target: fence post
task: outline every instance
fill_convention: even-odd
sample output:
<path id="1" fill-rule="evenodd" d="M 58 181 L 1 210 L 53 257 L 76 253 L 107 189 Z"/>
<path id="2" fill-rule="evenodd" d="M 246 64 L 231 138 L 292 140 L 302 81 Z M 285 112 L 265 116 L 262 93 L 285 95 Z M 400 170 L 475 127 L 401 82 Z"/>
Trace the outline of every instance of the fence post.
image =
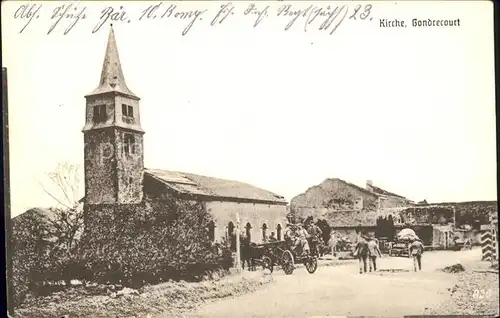
<path id="1" fill-rule="evenodd" d="M 491 232 L 492 236 L 492 250 L 493 254 L 492 256 L 492 260 L 493 264 L 496 260 L 498 262 L 499 257 L 498 252 L 498 217 L 495 215 L 490 215 Z"/>
<path id="2" fill-rule="evenodd" d="M 481 240 L 482 256 L 482 260 L 485 261 L 491 260 L 493 259 L 492 255 L 493 250 L 491 233 L 490 231 L 486 231 L 481 234 Z"/>

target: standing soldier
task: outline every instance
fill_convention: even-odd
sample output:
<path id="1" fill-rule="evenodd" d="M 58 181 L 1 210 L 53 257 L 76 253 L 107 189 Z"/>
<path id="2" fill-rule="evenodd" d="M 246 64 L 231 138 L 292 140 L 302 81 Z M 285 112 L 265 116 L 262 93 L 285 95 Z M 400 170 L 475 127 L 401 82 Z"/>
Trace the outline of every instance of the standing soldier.
<path id="1" fill-rule="evenodd" d="M 376 271 L 377 269 L 376 261 L 378 256 L 382 257 L 378 242 L 375 238 L 371 237 L 368 243 L 369 256 L 370 260 L 369 267 L 369 271 L 371 272 L 373 266 L 373 271 Z"/>
<path id="2" fill-rule="evenodd" d="M 359 237 L 354 253 L 353 251 L 353 255 L 359 260 L 359 272 L 360 274 L 368 272 L 367 271 L 367 259 L 369 254 L 368 243 L 366 239 L 363 234 Z"/>
<path id="3" fill-rule="evenodd" d="M 331 253 L 332 257 L 334 257 L 336 256 L 337 248 L 337 244 L 338 242 L 336 234 L 334 230 L 331 230 L 330 234 L 330 238 L 328 242 L 328 247 Z"/>
<path id="4" fill-rule="evenodd" d="M 307 227 L 307 232 L 312 238 L 311 242 L 312 246 L 309 247 L 312 248 L 316 254 L 319 254 L 319 245 L 321 245 L 323 232 L 322 231 L 317 225 L 313 223 L 313 221 L 312 216 Z"/>
<path id="5" fill-rule="evenodd" d="M 420 239 L 418 238 L 411 238 L 410 251 L 410 255 L 411 255 L 413 259 L 413 263 L 415 272 L 417 271 L 417 264 L 418 266 L 418 270 L 421 271 L 421 258 L 424 251 L 424 247 Z"/>

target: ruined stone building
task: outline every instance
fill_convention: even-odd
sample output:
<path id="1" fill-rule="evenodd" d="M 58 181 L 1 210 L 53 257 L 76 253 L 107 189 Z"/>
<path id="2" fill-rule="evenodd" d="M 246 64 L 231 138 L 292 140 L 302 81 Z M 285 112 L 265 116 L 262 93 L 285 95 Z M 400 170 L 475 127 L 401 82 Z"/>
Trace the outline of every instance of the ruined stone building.
<path id="1" fill-rule="evenodd" d="M 318 220 L 324 231 L 334 230 L 341 237 L 347 237 L 354 242 L 361 231 L 392 240 L 399 230 L 408 227 L 412 228 L 423 240 L 426 245 L 445 248 L 450 247 L 453 239 L 455 216 L 454 207 L 446 205 L 417 205 L 411 200 L 373 185 L 372 181 L 367 181 L 365 189 L 353 184 L 336 178 L 326 180 L 320 184 L 312 187 L 303 193 L 293 198 L 290 205 L 294 214 L 301 218 L 312 216 Z"/>
<path id="2" fill-rule="evenodd" d="M 365 188 L 356 185 L 337 178 L 328 178 L 320 184 L 311 187 L 303 193 L 296 196 L 291 200 L 290 205 L 292 213 L 300 218 L 305 218 L 311 215 L 316 219 L 321 221 L 324 232 L 333 229 L 338 232 L 340 236 L 347 236 L 354 240 L 357 236 L 357 230 L 360 229 L 370 232 L 374 232 L 377 224 L 377 219 L 381 217 L 385 218 L 390 217 L 396 224 L 400 224 L 402 221 L 398 214 L 391 211 L 391 209 L 412 206 L 414 202 L 404 197 L 382 189 L 373 185 L 372 181 L 368 181 Z"/>
<path id="3" fill-rule="evenodd" d="M 285 224 L 286 207 L 287 203 L 284 197 L 245 183 L 186 173 L 144 168 L 144 131 L 141 125 L 140 108 L 140 98 L 127 87 L 120 60 L 113 30 L 109 34 L 99 86 L 86 97 L 86 116 L 83 130 L 85 146 L 84 153 L 85 191 L 84 205 L 86 229 L 91 229 L 94 213 L 103 213 L 118 214 L 120 210 L 135 206 L 140 209 L 146 210 L 170 200 L 185 200 L 203 202 L 213 220 L 210 226 L 210 237 L 215 241 L 234 235 L 236 223 L 236 213 L 239 213 L 242 230 L 252 241 L 260 242 L 272 232 L 280 236 Z"/>
<path id="4" fill-rule="evenodd" d="M 317 185 L 313 186 L 303 193 L 298 195 L 291 200 L 291 209 L 296 213 L 301 215 L 309 213 L 313 213 L 320 214 L 329 211 L 376 211 L 393 208 L 411 206 L 414 202 L 404 197 L 384 190 L 373 185 L 372 181 L 367 181 L 366 188 L 363 188 L 356 185 L 337 178 L 330 178 Z"/>

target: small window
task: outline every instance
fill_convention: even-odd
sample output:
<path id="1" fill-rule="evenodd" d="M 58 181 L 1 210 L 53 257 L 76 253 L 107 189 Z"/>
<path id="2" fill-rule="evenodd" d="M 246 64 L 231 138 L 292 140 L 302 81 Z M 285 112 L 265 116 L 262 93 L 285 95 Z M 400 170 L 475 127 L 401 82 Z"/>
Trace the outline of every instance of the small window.
<path id="1" fill-rule="evenodd" d="M 135 138 L 133 135 L 129 134 L 125 134 L 124 142 L 123 146 L 124 148 L 124 152 L 127 154 L 134 154 L 135 152 Z"/>
<path id="2" fill-rule="evenodd" d="M 122 115 L 128 117 L 134 117 L 133 110 L 133 106 L 128 105 L 124 104 L 122 104 Z"/>
<path id="3" fill-rule="evenodd" d="M 107 117 L 106 109 L 106 105 L 99 105 L 93 107 L 93 116 L 94 122 L 101 122 L 106 121 Z"/>

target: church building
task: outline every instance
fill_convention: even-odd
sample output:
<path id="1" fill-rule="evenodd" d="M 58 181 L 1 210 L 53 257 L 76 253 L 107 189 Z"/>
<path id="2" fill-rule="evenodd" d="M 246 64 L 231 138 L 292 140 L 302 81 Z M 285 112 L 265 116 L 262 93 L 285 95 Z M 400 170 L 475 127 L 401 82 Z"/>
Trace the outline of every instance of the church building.
<path id="1" fill-rule="evenodd" d="M 100 81 L 98 87 L 86 96 L 86 116 L 83 130 L 85 147 L 84 152 L 85 194 L 84 200 L 85 228 L 92 228 L 92 214 L 97 213 L 119 213 L 121 209 L 134 206 L 144 209 L 152 208 L 151 202 L 162 204 L 166 200 L 183 200 L 203 202 L 207 211 L 212 217 L 210 232 L 211 240 L 218 241 L 224 237 L 228 238 L 235 234 L 235 229 L 238 213 L 240 219 L 241 231 L 255 242 L 263 242 L 273 231 L 280 239 L 286 220 L 286 210 L 287 202 L 284 197 L 245 183 L 187 173 L 144 168 L 144 132 L 141 125 L 140 114 L 140 98 L 127 87 L 120 61 L 113 29 L 111 28 L 108 39 Z"/>

